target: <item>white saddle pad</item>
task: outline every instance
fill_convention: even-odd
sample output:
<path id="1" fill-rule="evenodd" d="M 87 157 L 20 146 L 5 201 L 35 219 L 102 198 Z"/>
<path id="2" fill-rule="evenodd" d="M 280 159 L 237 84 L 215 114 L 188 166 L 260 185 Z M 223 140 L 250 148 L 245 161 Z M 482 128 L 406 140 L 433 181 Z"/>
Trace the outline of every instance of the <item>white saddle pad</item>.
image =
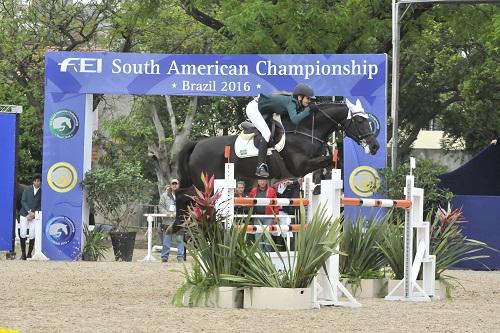
<path id="1" fill-rule="evenodd" d="M 235 153 L 238 158 L 245 158 L 258 156 L 258 150 L 255 146 L 253 141 L 254 135 L 253 133 L 249 134 L 246 134 L 242 131 L 235 141 Z M 285 134 L 284 132 L 279 142 L 273 147 L 268 147 L 267 155 L 271 155 L 273 150 L 280 152 L 284 148 L 285 142 Z M 282 127 L 281 118 L 278 114 L 274 114 L 273 119 L 279 122 Z"/>

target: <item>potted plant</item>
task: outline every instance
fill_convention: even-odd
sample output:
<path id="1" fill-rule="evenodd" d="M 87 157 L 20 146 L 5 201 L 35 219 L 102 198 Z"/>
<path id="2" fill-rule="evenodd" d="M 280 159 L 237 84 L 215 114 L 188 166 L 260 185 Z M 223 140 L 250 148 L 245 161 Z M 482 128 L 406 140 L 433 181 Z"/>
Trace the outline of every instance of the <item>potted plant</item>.
<path id="1" fill-rule="evenodd" d="M 340 237 L 340 219 L 334 220 L 326 215 L 325 209 L 319 208 L 314 215 L 311 222 L 306 225 L 305 215 L 303 206 L 299 218 L 301 229 L 296 237 L 295 248 L 296 252 L 293 260 L 287 247 L 287 258 L 282 255 L 269 232 L 258 235 L 256 240 L 252 242 L 246 240 L 246 229 L 251 216 L 229 227 L 225 225 L 226 219 L 215 210 L 215 203 L 221 194 L 213 193 L 213 180 L 204 175 L 202 179 L 205 188 L 203 192 L 196 189 L 196 194 L 192 196 L 194 203 L 190 209 L 190 220 L 184 224 L 189 241 L 186 247 L 193 258 L 191 272 L 184 268 L 185 281 L 175 294 L 172 302 L 177 305 L 231 307 L 241 306 L 241 288 L 245 291 L 244 301 L 245 307 L 276 309 L 306 309 L 316 307 L 312 285 L 314 279 L 331 255 L 337 253 Z M 276 266 L 270 253 L 264 251 L 260 245 L 262 236 L 271 245 L 281 263 Z"/>
<path id="2" fill-rule="evenodd" d="M 259 236 L 254 244 L 247 245 L 238 252 L 241 269 L 240 274 L 236 276 L 225 275 L 223 278 L 236 283 L 238 287 L 244 288 L 244 308 L 264 309 L 287 310 L 309 309 L 317 306 L 314 301 L 312 284 L 319 271 L 324 267 L 330 256 L 337 253 L 341 232 L 341 218 L 334 220 L 326 214 L 325 208 L 319 207 L 310 223 L 306 223 L 304 208 L 301 207 L 299 217 L 301 226 L 295 240 L 295 255 L 292 260 L 288 247 L 286 251 L 288 256 L 283 257 L 278 246 L 273 240 L 269 232 L 265 231 L 260 237 L 267 237 L 266 242 L 270 244 L 280 261 L 278 265 L 274 262 L 270 252 L 266 252 L 259 244 Z"/>
<path id="3" fill-rule="evenodd" d="M 447 210 L 439 207 L 434 215 L 433 220 L 430 215 L 426 219 L 431 222 L 430 231 L 430 253 L 436 255 L 436 273 L 435 271 L 436 281 L 440 282 L 439 287 L 441 292 L 441 296 L 451 297 L 451 292 L 455 286 L 452 281 L 456 278 L 449 275 L 444 274 L 445 271 L 460 262 L 470 260 L 476 260 L 490 257 L 487 255 L 477 255 L 476 253 L 482 249 L 486 248 L 496 251 L 485 243 L 476 240 L 470 239 L 463 235 L 459 224 L 467 222 L 461 219 L 462 213 L 461 209 L 452 209 L 449 206 Z"/>
<path id="4" fill-rule="evenodd" d="M 136 163 L 119 160 L 108 166 L 101 166 L 91 170 L 86 173 L 81 185 L 85 191 L 88 202 L 92 210 L 104 217 L 104 219 L 112 225 L 111 239 L 116 260 L 131 261 L 133 254 L 136 232 L 130 232 L 128 228 L 135 215 L 135 208 L 137 204 L 146 201 L 152 185 L 152 183 L 143 177 L 140 166 Z"/>
<path id="5" fill-rule="evenodd" d="M 96 228 L 90 228 L 89 226 L 85 226 L 84 231 L 84 240 L 85 244 L 82 253 L 82 260 L 87 261 L 97 261 L 104 258 L 107 251 L 109 247 L 107 244 L 107 234 L 103 231 Z"/>
<path id="6" fill-rule="evenodd" d="M 190 272 L 185 266 L 183 272 L 185 280 L 174 296 L 172 303 L 179 306 L 201 306 L 231 308 L 242 307 L 242 292 L 234 287 L 235 283 L 220 278 L 224 275 L 238 275 L 241 269 L 241 263 L 237 254 L 245 244 L 246 229 L 236 224 L 230 227 L 226 227 L 224 217 L 216 213 L 215 202 L 220 198 L 220 192 L 214 194 L 214 177 L 208 178 L 207 174 L 202 174 L 202 180 L 204 187 L 203 191 L 195 189 L 195 194 L 191 197 L 195 203 L 189 208 L 189 221 L 183 225 L 189 240 L 186 245 L 187 250 L 193 259 Z M 244 224 L 248 224 L 249 218 Z"/>
<path id="7" fill-rule="evenodd" d="M 391 214 L 387 214 L 383 220 L 374 218 L 365 219 L 364 217 L 360 216 L 354 221 L 345 220 L 343 227 L 343 231 L 340 246 L 340 250 L 347 255 L 340 257 L 340 273 L 345 282 L 347 287 L 355 297 L 383 297 L 386 293 L 386 285 L 383 270 L 386 264 L 384 255 L 377 244 L 381 241 L 387 228 L 387 220 Z"/>
<path id="8" fill-rule="evenodd" d="M 439 207 L 433 216 L 429 213 L 426 220 L 431 221 L 430 230 L 430 253 L 436 256 L 435 285 L 436 285 L 435 296 L 442 298 L 447 297 L 451 297 L 451 292 L 454 287 L 452 276 L 442 274 L 448 269 L 459 262 L 469 260 L 476 260 L 489 257 L 485 255 L 474 254 L 484 248 L 493 249 L 483 242 L 475 240 L 469 239 L 462 234 L 459 224 L 465 222 L 460 220 L 462 213 L 460 209 L 451 210 L 451 208 L 445 209 Z M 400 280 L 404 278 L 404 242 L 403 238 L 404 228 L 403 224 L 400 220 L 394 225 L 389 226 L 388 230 L 385 234 L 382 241 L 379 245 L 386 258 L 392 270 L 394 280 L 389 280 L 388 290 L 391 291 Z M 400 293 L 403 293 L 402 286 Z"/>

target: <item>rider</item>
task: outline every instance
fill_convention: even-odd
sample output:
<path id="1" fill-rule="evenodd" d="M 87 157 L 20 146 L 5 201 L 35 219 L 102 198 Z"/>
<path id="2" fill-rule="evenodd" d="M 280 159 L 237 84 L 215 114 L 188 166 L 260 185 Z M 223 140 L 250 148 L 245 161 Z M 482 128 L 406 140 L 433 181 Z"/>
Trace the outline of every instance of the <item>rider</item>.
<path id="1" fill-rule="evenodd" d="M 266 95 L 260 94 L 258 98 L 251 101 L 246 108 L 246 115 L 259 131 L 262 135 L 262 139 L 258 142 L 258 159 L 256 172 L 256 176 L 265 178 L 269 177 L 269 170 L 266 161 L 267 148 L 271 133 L 263 117 L 264 114 L 270 114 L 274 113 L 281 114 L 288 114 L 289 117 L 293 124 L 297 125 L 306 117 L 310 114 L 310 110 L 309 106 L 312 99 L 315 99 L 314 93 L 311 87 L 305 84 L 300 83 L 295 88 L 292 95 Z"/>

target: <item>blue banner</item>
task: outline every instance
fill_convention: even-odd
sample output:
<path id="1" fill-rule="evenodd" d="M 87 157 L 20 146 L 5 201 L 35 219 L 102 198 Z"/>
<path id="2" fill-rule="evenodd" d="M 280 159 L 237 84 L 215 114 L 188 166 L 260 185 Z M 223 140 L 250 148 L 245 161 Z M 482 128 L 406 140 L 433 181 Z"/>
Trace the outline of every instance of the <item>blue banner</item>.
<path id="1" fill-rule="evenodd" d="M 261 93 L 270 93 L 278 91 L 292 91 L 297 83 L 306 83 L 313 87 L 317 96 L 385 96 L 386 70 L 386 56 L 382 54 L 371 54 L 335 55 L 329 54 L 307 55 L 229 55 L 147 54 L 100 52 L 92 53 L 70 52 L 49 52 L 46 56 L 46 92 L 163 95 L 244 96 L 255 96 Z"/>
<path id="2" fill-rule="evenodd" d="M 459 224 L 463 233 L 468 239 L 472 239 L 484 242 L 489 246 L 500 251 L 500 223 L 498 217 L 498 208 L 500 205 L 500 196 L 459 195 L 452 199 L 452 206 L 455 210 L 458 208 L 462 210 L 464 223 Z M 471 260 L 458 263 L 455 267 L 479 270 L 500 270 L 500 253 L 489 249 L 484 249 L 472 255 L 488 255 L 488 258 L 477 260 Z"/>
<path id="3" fill-rule="evenodd" d="M 0 251 L 12 251 L 14 242 L 15 208 L 16 165 L 16 152 L 17 130 L 17 114 L 7 113 L 0 113 L 0 154 L 1 158 L 0 167 Z"/>
<path id="4" fill-rule="evenodd" d="M 386 146 L 387 138 L 386 118 L 387 116 L 386 107 L 387 103 L 386 96 L 352 96 L 346 98 L 353 100 L 360 99 L 365 110 L 368 114 L 372 129 L 380 145 L 379 151 L 375 156 L 368 155 L 364 152 L 363 148 L 351 140 L 344 140 L 344 196 L 349 197 L 372 198 L 384 198 L 381 194 L 376 192 L 379 190 L 381 179 L 379 169 L 385 168 L 387 164 Z M 354 221 L 358 216 L 371 217 L 383 217 L 385 214 L 385 209 L 381 208 L 353 207 L 344 207 L 344 214 L 349 220 Z M 405 199 L 403 197 L 390 199 Z"/>
<path id="5" fill-rule="evenodd" d="M 358 97 L 372 120 L 372 125 L 379 133 L 380 151 L 374 156 L 365 155 L 349 140 L 345 141 L 346 164 L 349 169 L 344 173 L 346 191 L 352 170 L 361 165 L 385 167 L 386 154 L 385 133 L 387 57 L 383 54 L 317 54 L 313 55 L 293 54 L 228 55 L 164 54 L 97 52 L 47 52 L 46 57 L 45 116 L 43 176 L 44 195 L 42 201 L 44 236 L 44 253 L 52 259 L 76 259 L 80 251 L 82 225 L 87 219 L 87 210 L 82 200 L 83 193 L 77 185 L 90 167 L 90 157 L 92 126 L 91 121 L 92 93 L 109 94 L 211 96 L 255 96 L 260 93 L 269 94 L 282 91 L 292 91 L 299 82 L 312 86 L 317 96 L 346 96 L 354 103 Z"/>
<path id="6" fill-rule="evenodd" d="M 87 212 L 84 207 L 83 198 L 83 192 L 79 185 L 88 166 L 89 154 L 85 154 L 86 137 L 85 133 L 86 105 L 92 105 L 92 101 L 86 94 L 68 94 L 48 93 L 45 98 L 44 144 L 43 165 L 43 194 L 42 199 L 43 225 L 43 253 L 51 259 L 73 260 L 79 257 L 81 247 L 82 219 Z M 88 130 L 92 133 L 92 125 Z"/>

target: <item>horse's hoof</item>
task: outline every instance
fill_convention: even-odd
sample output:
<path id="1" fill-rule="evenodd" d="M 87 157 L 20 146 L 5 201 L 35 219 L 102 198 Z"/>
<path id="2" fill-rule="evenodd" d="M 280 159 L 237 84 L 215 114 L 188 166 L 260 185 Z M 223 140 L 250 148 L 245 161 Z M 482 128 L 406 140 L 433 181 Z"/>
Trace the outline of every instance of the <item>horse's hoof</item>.
<path id="1" fill-rule="evenodd" d="M 313 190 L 313 195 L 317 195 L 321 194 L 321 185 L 316 185 L 316 186 Z"/>

